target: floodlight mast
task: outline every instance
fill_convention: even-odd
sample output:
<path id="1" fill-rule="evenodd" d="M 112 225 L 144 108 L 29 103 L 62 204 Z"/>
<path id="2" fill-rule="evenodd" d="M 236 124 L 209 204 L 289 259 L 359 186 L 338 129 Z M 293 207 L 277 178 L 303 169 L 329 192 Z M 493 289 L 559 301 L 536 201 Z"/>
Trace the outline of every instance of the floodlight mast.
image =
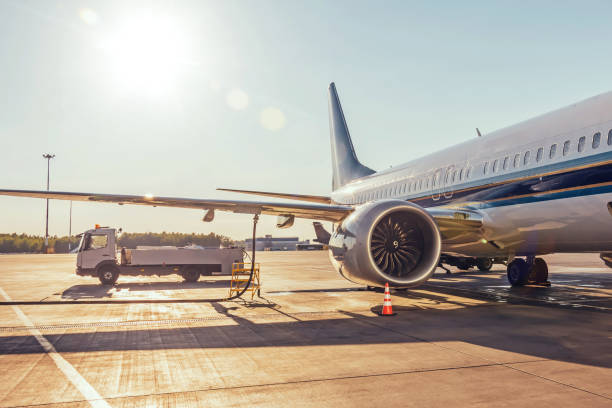
<path id="1" fill-rule="evenodd" d="M 47 197 L 46 202 L 46 221 L 45 232 L 44 247 L 43 249 L 44 253 L 48 253 L 48 231 L 49 209 L 49 200 Z M 50 164 L 50 160 L 54 158 L 56 154 L 43 154 L 43 158 L 47 159 L 47 191 L 49 191 L 50 186 L 49 182 Z"/>

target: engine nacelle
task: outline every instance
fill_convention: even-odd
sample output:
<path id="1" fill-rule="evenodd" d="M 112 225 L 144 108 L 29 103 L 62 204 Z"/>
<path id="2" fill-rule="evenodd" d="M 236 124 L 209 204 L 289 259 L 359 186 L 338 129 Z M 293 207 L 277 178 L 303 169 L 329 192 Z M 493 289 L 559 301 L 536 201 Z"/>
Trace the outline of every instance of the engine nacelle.
<path id="1" fill-rule="evenodd" d="M 375 286 L 383 286 L 387 282 L 394 287 L 412 287 L 423 283 L 430 278 L 438 264 L 441 251 L 441 239 L 439 229 L 434 219 L 420 206 L 402 200 L 384 200 L 365 204 L 357 208 L 350 216 L 346 218 L 333 234 L 329 242 L 329 251 L 332 264 L 341 275 L 352 282 Z"/>

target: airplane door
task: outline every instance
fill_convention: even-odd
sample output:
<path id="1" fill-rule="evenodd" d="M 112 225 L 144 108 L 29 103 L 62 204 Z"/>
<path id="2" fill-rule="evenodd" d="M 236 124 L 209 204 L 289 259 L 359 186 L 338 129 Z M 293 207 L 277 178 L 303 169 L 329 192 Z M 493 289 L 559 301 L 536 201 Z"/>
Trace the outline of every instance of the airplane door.
<path id="1" fill-rule="evenodd" d="M 442 169 L 438 169 L 434 174 L 433 180 L 432 182 L 433 186 L 432 191 L 432 200 L 436 201 L 440 199 L 440 197 L 442 189 Z"/>
<path id="2" fill-rule="evenodd" d="M 450 165 L 446 170 L 444 177 L 443 185 L 444 193 L 444 198 L 448 199 L 452 198 L 453 194 L 451 187 L 453 182 L 452 178 L 452 174 L 455 169 L 454 165 Z"/>

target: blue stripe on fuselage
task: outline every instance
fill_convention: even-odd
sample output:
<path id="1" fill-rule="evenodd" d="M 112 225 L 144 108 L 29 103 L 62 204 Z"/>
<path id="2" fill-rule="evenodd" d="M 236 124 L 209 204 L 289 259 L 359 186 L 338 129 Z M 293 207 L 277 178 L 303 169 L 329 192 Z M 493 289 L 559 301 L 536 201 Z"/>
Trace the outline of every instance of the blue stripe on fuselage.
<path id="1" fill-rule="evenodd" d="M 443 192 L 438 200 L 433 200 L 431 193 L 423 197 L 416 197 L 406 199 L 424 207 L 429 207 L 445 205 L 458 205 L 473 208 L 485 208 L 506 205 L 512 205 L 527 202 L 542 201 L 573 196 L 599 194 L 608 191 L 609 186 L 601 186 L 612 181 L 612 163 L 607 163 L 612 157 L 612 152 L 606 152 L 597 155 L 549 165 L 533 169 L 493 177 L 473 183 L 460 185 L 453 191 Z M 568 189 L 572 191 L 559 191 Z M 564 169 L 568 171 L 559 171 Z"/>

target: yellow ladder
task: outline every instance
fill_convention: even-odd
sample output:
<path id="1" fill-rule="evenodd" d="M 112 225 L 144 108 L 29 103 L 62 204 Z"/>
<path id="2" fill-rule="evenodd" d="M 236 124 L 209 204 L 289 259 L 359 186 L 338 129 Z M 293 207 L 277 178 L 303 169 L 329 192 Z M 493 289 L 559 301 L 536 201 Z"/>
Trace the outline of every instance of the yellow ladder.
<path id="1" fill-rule="evenodd" d="M 238 263 L 233 263 L 232 268 L 232 278 L 230 284 L 229 297 L 242 291 L 248 282 L 252 263 L 247 263 L 242 262 Z M 252 300 L 256 291 L 259 293 L 261 287 L 260 276 L 260 264 L 255 262 L 254 267 L 253 276 L 250 284 L 245 293 L 251 291 L 251 300 Z"/>

